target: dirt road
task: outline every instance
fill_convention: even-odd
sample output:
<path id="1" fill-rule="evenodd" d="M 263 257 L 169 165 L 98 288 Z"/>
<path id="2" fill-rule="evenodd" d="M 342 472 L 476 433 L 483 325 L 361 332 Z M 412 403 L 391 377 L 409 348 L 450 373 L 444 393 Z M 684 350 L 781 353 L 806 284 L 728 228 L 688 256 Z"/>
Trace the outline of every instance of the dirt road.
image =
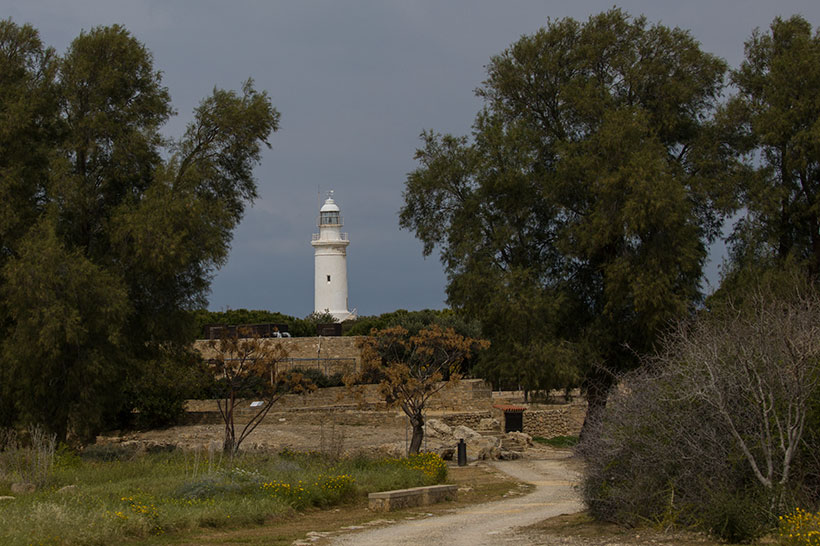
<path id="1" fill-rule="evenodd" d="M 532 460 L 500 461 L 493 463 L 496 468 L 518 479 L 535 485 L 535 490 L 527 495 L 513 497 L 500 501 L 472 506 L 447 515 L 403 522 L 381 528 L 338 536 L 330 543 L 337 546 L 433 545 L 438 544 L 450 546 L 477 546 L 507 544 L 525 545 L 534 544 L 530 538 L 516 532 L 517 528 L 523 527 L 557 515 L 581 511 L 583 507 L 573 486 L 579 477 L 566 465 L 566 456 L 562 454 L 546 460 Z"/>

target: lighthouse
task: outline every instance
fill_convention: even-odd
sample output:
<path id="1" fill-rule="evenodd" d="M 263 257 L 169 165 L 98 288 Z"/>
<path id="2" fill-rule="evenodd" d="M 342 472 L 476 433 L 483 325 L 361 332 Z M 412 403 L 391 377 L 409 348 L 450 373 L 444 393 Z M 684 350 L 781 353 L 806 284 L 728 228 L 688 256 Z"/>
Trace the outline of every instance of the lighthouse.
<path id="1" fill-rule="evenodd" d="M 319 313 L 328 312 L 340 322 L 348 319 L 355 318 L 355 311 L 348 311 L 348 291 L 346 257 L 346 248 L 349 244 L 348 234 L 341 231 L 343 224 L 339 206 L 334 202 L 332 190 L 320 210 L 318 222 L 319 233 L 313 233 L 311 244 L 314 248 L 315 254 L 315 279 L 314 312 Z"/>

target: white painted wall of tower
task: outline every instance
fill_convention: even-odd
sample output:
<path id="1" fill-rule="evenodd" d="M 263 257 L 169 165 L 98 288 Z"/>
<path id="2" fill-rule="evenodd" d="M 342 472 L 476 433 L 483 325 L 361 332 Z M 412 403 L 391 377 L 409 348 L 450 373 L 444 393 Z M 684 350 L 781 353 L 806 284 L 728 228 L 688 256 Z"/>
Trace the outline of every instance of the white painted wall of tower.
<path id="1" fill-rule="evenodd" d="M 314 248 L 315 256 L 314 289 L 314 312 L 330 312 L 336 319 L 341 321 L 355 316 L 349 311 L 348 298 L 348 289 L 346 259 L 346 248 L 349 243 L 348 235 L 341 231 L 343 223 L 339 207 L 333 199 L 332 192 L 321 208 L 317 224 L 319 228 L 319 234 L 313 234 L 311 243 Z"/>

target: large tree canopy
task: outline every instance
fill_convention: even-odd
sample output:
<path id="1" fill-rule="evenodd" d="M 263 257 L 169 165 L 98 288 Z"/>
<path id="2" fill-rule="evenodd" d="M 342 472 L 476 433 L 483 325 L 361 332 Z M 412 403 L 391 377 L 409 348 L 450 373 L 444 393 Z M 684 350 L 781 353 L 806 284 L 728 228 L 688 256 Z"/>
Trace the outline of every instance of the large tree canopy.
<path id="1" fill-rule="evenodd" d="M 803 18 L 795 16 L 787 20 L 775 18 L 768 32 L 755 31 L 746 45 L 746 59 L 731 77 L 738 91 L 727 104 L 723 119 L 735 133 L 734 147 L 745 160 L 749 171 L 740 189 L 745 215 L 737 225 L 733 237 L 734 272 L 762 264 L 777 265 L 789 260 L 806 267 L 815 277 L 820 271 L 820 33 L 812 33 L 811 25 Z"/>
<path id="2" fill-rule="evenodd" d="M 257 92 L 249 79 L 239 93 L 217 89 L 201 103 L 184 135 L 176 141 L 163 138 L 159 130 L 174 112 L 150 52 L 121 26 L 97 27 L 76 37 L 62 57 L 43 46 L 35 29 L 0 20 L 0 277 L 0 337 L 3 341 L 0 368 L 0 424 L 35 420 L 65 439 L 67 432 L 90 433 L 127 401 L 121 396 L 140 382 L 141 363 L 157 361 L 176 351 L 173 344 L 186 340 L 192 321 L 185 311 L 203 305 L 213 271 L 225 261 L 234 229 L 257 192 L 252 172 L 270 133 L 278 128 L 279 115 L 264 92 Z"/>
<path id="3" fill-rule="evenodd" d="M 666 322 L 687 312 L 699 298 L 699 285 L 708 242 L 719 233 L 721 194 L 717 179 L 731 163 L 710 121 L 722 88 L 725 62 L 703 51 L 688 32 L 646 22 L 615 9 L 580 23 L 572 19 L 553 20 L 533 35 L 525 36 L 489 62 L 487 79 L 476 92 L 486 103 L 476 118 L 471 138 L 425 132 L 416 157 L 420 166 L 407 176 L 400 226 L 414 231 L 428 255 L 437 246 L 448 275 L 447 297 L 452 306 L 482 320 L 498 368 L 489 372 L 529 382 L 530 387 L 563 386 L 584 374 L 593 408 L 610 385 L 606 375 L 591 373 L 586 363 L 599 363 L 614 370 L 635 365 L 636 353 L 649 349 Z"/>

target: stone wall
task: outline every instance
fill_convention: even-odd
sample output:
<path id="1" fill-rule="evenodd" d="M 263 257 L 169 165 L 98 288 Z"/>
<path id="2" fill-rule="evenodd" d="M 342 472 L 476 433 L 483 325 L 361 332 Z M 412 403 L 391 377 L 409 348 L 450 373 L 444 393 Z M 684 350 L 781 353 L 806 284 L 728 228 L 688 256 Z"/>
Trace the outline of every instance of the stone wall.
<path id="1" fill-rule="evenodd" d="M 479 425 L 482 419 L 487 419 L 493 416 L 491 411 L 487 410 L 488 411 L 475 411 L 467 413 L 450 413 L 435 417 L 451 427 L 461 426 L 465 426 L 475 430 L 479 428 Z"/>
<path id="2" fill-rule="evenodd" d="M 288 351 L 288 359 L 277 364 L 277 372 L 295 368 L 302 368 L 319 369 L 328 376 L 337 373 L 346 373 L 357 370 L 361 363 L 360 351 L 358 346 L 361 336 L 350 336 L 328 337 L 318 336 L 316 337 L 288 338 L 267 338 L 260 340 L 266 344 L 280 344 Z M 201 353 L 204 359 L 212 358 L 215 351 L 208 346 L 209 340 L 197 340 L 193 347 Z"/>
<path id="3" fill-rule="evenodd" d="M 395 408 L 388 408 L 376 385 L 362 385 L 353 392 L 345 387 L 332 387 L 320 389 L 308 394 L 289 394 L 282 397 L 273 407 L 273 412 L 320 410 L 343 412 L 401 412 Z M 484 417 L 490 417 L 490 405 L 489 390 L 483 380 L 463 380 L 453 385 L 443 389 L 433 396 L 428 403 L 428 409 L 435 412 L 447 410 L 457 406 L 462 410 L 481 410 Z M 189 421 L 204 422 L 219 418 L 216 400 L 189 400 L 185 406 Z M 247 407 L 251 401 L 240 401 L 237 416 L 251 413 Z"/>
<path id="4" fill-rule="evenodd" d="M 528 410 L 523 413 L 523 432 L 532 436 L 538 436 L 546 438 L 560 436 L 579 435 L 583 421 L 578 419 L 585 409 L 580 405 L 568 405 L 549 409 Z"/>

